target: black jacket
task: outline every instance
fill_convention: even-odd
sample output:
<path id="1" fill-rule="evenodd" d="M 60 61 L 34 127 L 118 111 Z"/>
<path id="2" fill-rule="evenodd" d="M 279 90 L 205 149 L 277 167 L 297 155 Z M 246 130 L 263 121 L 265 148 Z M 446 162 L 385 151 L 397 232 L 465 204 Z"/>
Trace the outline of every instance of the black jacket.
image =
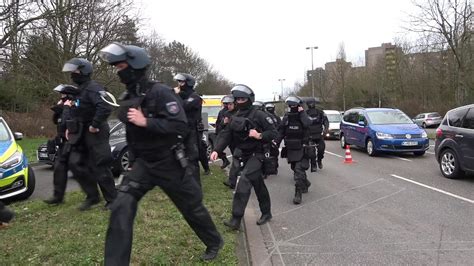
<path id="1" fill-rule="evenodd" d="M 80 91 L 79 95 L 77 96 L 76 105 L 74 112 L 72 112 L 73 118 L 78 119 L 78 121 L 84 122 L 85 126 L 91 125 L 96 128 L 99 128 L 100 124 L 105 123 L 112 111 L 112 107 L 108 104 L 100 97 L 105 91 L 104 87 L 95 81 L 91 80 L 81 84 L 78 88 Z"/>

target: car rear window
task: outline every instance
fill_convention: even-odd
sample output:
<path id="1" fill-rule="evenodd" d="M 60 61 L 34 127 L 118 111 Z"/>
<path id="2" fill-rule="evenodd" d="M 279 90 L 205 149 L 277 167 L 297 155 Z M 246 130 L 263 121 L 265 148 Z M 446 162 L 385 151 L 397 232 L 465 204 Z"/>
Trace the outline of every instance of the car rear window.
<path id="1" fill-rule="evenodd" d="M 431 113 L 433 114 L 429 114 L 428 117 L 431 118 L 436 117 L 440 117 L 439 113 Z"/>
<path id="2" fill-rule="evenodd" d="M 461 127 L 462 125 L 462 120 L 465 115 L 467 111 L 467 109 L 461 109 L 457 110 L 454 110 L 448 113 L 448 121 L 450 126 L 455 127 Z"/>

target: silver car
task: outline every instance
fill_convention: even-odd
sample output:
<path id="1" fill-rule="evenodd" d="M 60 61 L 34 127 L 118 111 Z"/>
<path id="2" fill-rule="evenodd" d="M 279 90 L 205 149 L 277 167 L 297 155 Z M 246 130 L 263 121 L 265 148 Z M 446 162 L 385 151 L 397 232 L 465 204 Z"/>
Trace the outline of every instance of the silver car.
<path id="1" fill-rule="evenodd" d="M 435 112 L 431 112 L 429 113 L 421 113 L 414 117 L 413 120 L 415 123 L 423 128 L 425 128 L 433 126 L 439 126 L 442 120 L 442 116 L 439 113 Z"/>

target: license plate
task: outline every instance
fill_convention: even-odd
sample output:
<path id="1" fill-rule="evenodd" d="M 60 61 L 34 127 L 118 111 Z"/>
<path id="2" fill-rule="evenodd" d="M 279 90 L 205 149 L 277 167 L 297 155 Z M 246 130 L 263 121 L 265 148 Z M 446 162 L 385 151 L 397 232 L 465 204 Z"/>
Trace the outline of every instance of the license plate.
<path id="1" fill-rule="evenodd" d="M 406 142 L 402 142 L 402 146 L 414 146 L 418 145 L 418 142 L 414 141 L 404 141 Z"/>
<path id="2" fill-rule="evenodd" d="M 39 158 L 44 158 L 48 159 L 48 154 L 46 153 L 39 153 Z"/>

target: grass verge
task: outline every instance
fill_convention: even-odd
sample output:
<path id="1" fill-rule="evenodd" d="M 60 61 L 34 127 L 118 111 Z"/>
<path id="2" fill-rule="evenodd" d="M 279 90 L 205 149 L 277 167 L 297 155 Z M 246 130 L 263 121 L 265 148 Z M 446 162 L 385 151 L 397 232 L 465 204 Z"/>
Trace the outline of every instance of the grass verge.
<path id="1" fill-rule="evenodd" d="M 0 231 L 0 256 L 2 263 L 6 265 L 30 264 L 53 264 L 80 265 L 103 264 L 103 254 L 106 228 L 108 224 L 109 212 L 104 210 L 103 204 L 89 211 L 81 212 L 76 209 L 84 197 L 79 191 L 67 194 L 64 204 L 52 207 L 38 200 L 14 203 L 9 206 L 16 212 L 16 218 L 8 228 Z M 190 228 L 175 207 L 167 197 L 158 187 L 151 191 L 140 201 L 139 208 L 135 221 L 132 257 L 131 264 L 188 264 L 206 264 L 200 261 L 200 256 L 206 248 Z M 208 176 L 202 176 L 204 193 L 204 202 L 225 242 L 223 249 L 216 260 L 210 263 L 216 265 L 237 265 L 238 261 L 235 250 L 237 239 L 236 233 L 226 230 L 222 222 L 230 216 L 232 193 L 221 184 L 225 173 L 217 167 L 211 167 L 212 174 Z"/>
<path id="2" fill-rule="evenodd" d="M 36 152 L 38 148 L 39 144 L 46 143 L 48 139 L 46 138 L 25 138 L 17 142 L 22 148 L 24 152 L 28 159 L 28 162 L 38 162 Z"/>

